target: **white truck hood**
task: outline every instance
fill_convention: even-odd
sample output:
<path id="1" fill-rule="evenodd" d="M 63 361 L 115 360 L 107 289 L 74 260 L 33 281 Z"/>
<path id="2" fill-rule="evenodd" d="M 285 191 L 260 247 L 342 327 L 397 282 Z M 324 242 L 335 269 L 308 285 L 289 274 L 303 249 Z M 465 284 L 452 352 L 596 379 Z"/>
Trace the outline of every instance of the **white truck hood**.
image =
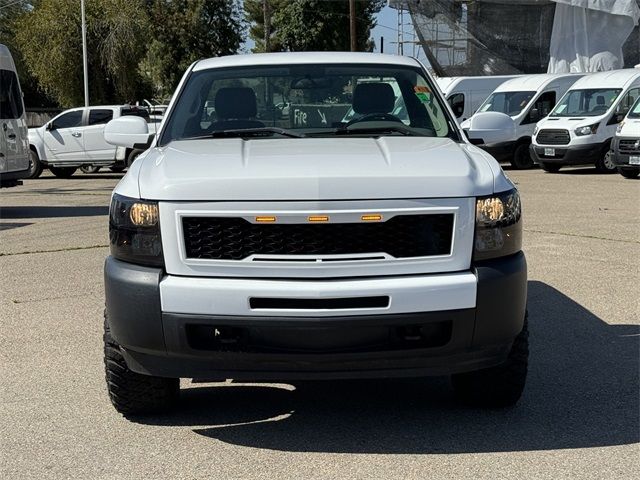
<path id="1" fill-rule="evenodd" d="M 244 140 L 240 139 L 207 139 L 176 141 L 164 147 L 154 148 L 142 155 L 116 190 L 124 194 L 133 190 L 131 182 L 137 179 L 140 198 L 153 200 L 181 201 L 322 200 L 468 197 L 494 193 L 494 178 L 502 175 L 498 166 L 471 145 L 457 143 L 449 139 L 417 137 L 355 138 L 335 138 L 269 139 Z"/>
<path id="2" fill-rule="evenodd" d="M 640 138 L 640 119 L 630 118 L 626 118 L 615 136 L 622 137 L 631 137 Z"/>

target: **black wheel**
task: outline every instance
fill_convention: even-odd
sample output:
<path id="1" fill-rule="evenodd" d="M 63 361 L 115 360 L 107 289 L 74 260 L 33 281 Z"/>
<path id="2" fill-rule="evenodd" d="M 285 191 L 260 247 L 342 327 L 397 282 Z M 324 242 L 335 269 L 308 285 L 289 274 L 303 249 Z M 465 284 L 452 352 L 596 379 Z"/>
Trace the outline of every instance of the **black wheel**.
<path id="1" fill-rule="evenodd" d="M 546 172 L 551 173 L 556 173 L 561 169 L 562 165 L 557 164 L 545 163 L 540 163 L 540 167 Z"/>
<path id="2" fill-rule="evenodd" d="M 637 178 L 640 174 L 640 169 L 634 169 L 624 168 L 618 167 L 618 172 L 624 177 L 629 179 L 633 179 Z"/>
<path id="3" fill-rule="evenodd" d="M 518 145 L 510 162 L 513 167 L 517 169 L 529 169 L 533 167 L 534 163 L 531 157 L 529 150 L 529 144 L 524 143 L 519 145 Z"/>
<path id="4" fill-rule="evenodd" d="M 49 167 L 50 170 L 56 177 L 61 178 L 69 178 L 74 174 L 77 169 L 77 167 Z"/>
<path id="5" fill-rule="evenodd" d="M 139 150 L 132 150 L 129 154 L 127 158 L 127 166 L 130 167 L 136 159 L 143 151 Z"/>
<path id="6" fill-rule="evenodd" d="M 43 167 L 36 152 L 34 150 L 30 150 L 29 163 L 29 178 L 31 179 L 38 178 L 41 174 L 43 170 Z"/>
<path id="7" fill-rule="evenodd" d="M 175 406 L 179 397 L 179 378 L 167 378 L 142 375 L 132 371 L 127 366 L 119 346 L 110 335 L 106 311 L 105 310 L 104 333 L 104 355 L 107 389 L 111 402 L 117 411 L 124 415 L 141 415 L 162 412 L 166 411 Z"/>
<path id="8" fill-rule="evenodd" d="M 102 167 L 91 165 L 82 165 L 80 168 L 81 171 L 86 174 L 93 174 L 97 173 L 100 169 Z"/>
<path id="9" fill-rule="evenodd" d="M 525 313 L 525 320 L 523 329 L 514 341 L 506 363 L 497 366 L 472 372 L 465 373 L 452 376 L 452 383 L 457 396 L 466 403 L 475 406 L 495 408 L 512 406 L 519 400 L 525 386 L 528 366 L 528 353 L 529 353 L 527 317 Z"/>
<path id="10" fill-rule="evenodd" d="M 607 149 L 607 151 L 603 153 L 602 157 L 595 163 L 596 170 L 602 173 L 613 173 L 617 171 L 617 167 L 613 161 L 613 156 L 612 151 Z"/>
<path id="11" fill-rule="evenodd" d="M 124 171 L 126 167 L 124 166 L 112 166 L 108 168 L 115 173 L 120 173 Z"/>

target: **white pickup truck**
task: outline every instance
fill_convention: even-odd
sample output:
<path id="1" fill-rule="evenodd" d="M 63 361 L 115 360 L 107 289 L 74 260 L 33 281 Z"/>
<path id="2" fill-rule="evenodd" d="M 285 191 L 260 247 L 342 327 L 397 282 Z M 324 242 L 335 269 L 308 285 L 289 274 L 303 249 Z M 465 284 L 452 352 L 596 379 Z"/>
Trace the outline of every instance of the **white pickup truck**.
<path id="1" fill-rule="evenodd" d="M 265 381 L 440 375 L 452 374 L 454 391 L 468 403 L 485 406 L 511 406 L 521 397 L 527 373 L 528 335 L 526 318 L 527 272 L 523 247 L 520 195 L 493 157 L 466 140 L 450 109 L 424 66 L 412 58 L 376 54 L 330 52 L 238 55 L 198 61 L 184 75 L 157 134 L 153 139 L 143 118 L 115 118 L 105 128 L 105 139 L 116 146 L 146 148 L 113 191 L 109 220 L 110 255 L 105 262 L 106 299 L 104 345 L 107 388 L 115 409 L 126 415 L 163 410 L 175 405 L 179 392 L 179 379 Z M 349 101 L 355 115 L 307 125 L 275 113 L 276 92 L 284 91 L 295 105 L 329 105 Z M 400 99 L 406 110 L 402 119 L 393 113 Z"/>
<path id="2" fill-rule="evenodd" d="M 72 176 L 78 168 L 83 167 L 87 172 L 94 171 L 103 166 L 109 166 L 115 171 L 122 171 L 126 167 L 125 163 L 115 162 L 116 147 L 106 142 L 104 138 L 104 127 L 110 120 L 124 116 L 136 116 L 150 122 L 148 111 L 143 108 L 125 105 L 112 105 L 76 108 L 64 111 L 41 127 L 29 129 L 29 139 L 31 159 L 31 178 L 39 177 L 45 166 L 55 175 L 64 179 Z M 150 131 L 155 131 L 155 124 L 149 123 Z"/>

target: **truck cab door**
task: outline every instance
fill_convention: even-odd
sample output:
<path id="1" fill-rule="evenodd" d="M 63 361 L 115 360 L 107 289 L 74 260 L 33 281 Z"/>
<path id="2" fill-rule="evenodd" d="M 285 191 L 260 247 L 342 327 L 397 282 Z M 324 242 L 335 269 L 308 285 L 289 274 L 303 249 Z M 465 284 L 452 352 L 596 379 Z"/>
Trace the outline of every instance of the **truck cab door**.
<path id="1" fill-rule="evenodd" d="M 83 110 L 74 110 L 64 113 L 55 118 L 46 125 L 43 136 L 48 160 L 72 161 L 81 160 L 84 156 L 84 142 L 82 130 L 83 116 Z"/>
<path id="2" fill-rule="evenodd" d="M 93 108 L 89 110 L 87 126 L 83 128 L 84 138 L 84 146 L 86 157 L 91 160 L 113 160 L 115 156 L 116 147 L 107 143 L 104 138 L 104 128 L 107 123 L 114 118 L 114 113 L 113 109 L 107 108 Z"/>

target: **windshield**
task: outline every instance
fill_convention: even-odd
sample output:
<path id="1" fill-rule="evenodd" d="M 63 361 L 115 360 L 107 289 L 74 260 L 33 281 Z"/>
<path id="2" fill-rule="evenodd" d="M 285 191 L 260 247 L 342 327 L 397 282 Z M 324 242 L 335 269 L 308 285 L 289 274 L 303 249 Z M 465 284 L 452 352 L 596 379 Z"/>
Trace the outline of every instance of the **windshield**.
<path id="1" fill-rule="evenodd" d="M 638 98 L 633 106 L 629 112 L 627 116 L 627 118 L 640 118 L 640 98 Z"/>
<path id="2" fill-rule="evenodd" d="M 621 89 L 583 89 L 581 90 L 571 90 L 566 93 L 551 113 L 550 116 L 555 117 L 594 116 L 598 116 L 606 113 L 622 91 Z"/>
<path id="3" fill-rule="evenodd" d="M 172 141 L 192 138 L 227 137 L 276 138 L 284 137 L 329 136 L 351 134 L 356 136 L 405 135 L 458 138 L 457 133 L 430 82 L 419 68 L 383 65 L 357 64 L 311 64 L 307 65 L 283 65 L 211 69 L 192 72 L 168 118 L 159 144 L 164 145 Z"/>
<path id="4" fill-rule="evenodd" d="M 481 106 L 478 111 L 481 112 L 497 112 L 506 114 L 510 116 L 516 116 L 521 112 L 534 96 L 536 92 L 534 91 L 518 91 L 514 92 L 495 92 L 490 95 Z"/>

